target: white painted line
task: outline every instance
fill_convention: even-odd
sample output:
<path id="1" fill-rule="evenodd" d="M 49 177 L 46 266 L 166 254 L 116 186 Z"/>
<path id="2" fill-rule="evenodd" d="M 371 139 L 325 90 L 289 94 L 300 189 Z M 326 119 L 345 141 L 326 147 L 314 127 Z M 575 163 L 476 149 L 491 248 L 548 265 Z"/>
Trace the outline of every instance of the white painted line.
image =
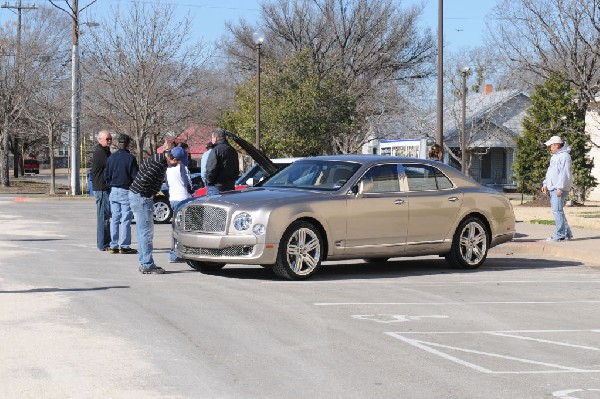
<path id="1" fill-rule="evenodd" d="M 432 335 L 437 334 L 482 334 L 495 335 L 509 338 L 524 339 L 529 339 L 540 342 L 553 344 L 587 350 L 599 350 L 598 348 L 592 347 L 575 345 L 566 343 L 513 335 L 517 333 L 531 332 L 542 333 L 571 332 L 591 332 L 598 333 L 600 330 L 595 329 L 593 330 L 523 330 L 501 331 L 482 331 L 450 332 L 446 331 L 442 332 L 386 332 L 384 333 L 415 347 L 453 362 L 484 373 L 501 374 L 537 374 L 560 373 L 600 373 L 599 369 L 585 369 L 557 364 L 522 358 L 496 353 L 486 352 L 460 347 L 453 346 L 406 337 L 410 334 Z M 435 348 L 447 349 L 456 352 L 461 352 L 497 358 L 522 363 L 547 367 L 551 370 L 496 371 L 486 368 L 464 360 L 441 351 Z"/>
<path id="2" fill-rule="evenodd" d="M 385 305 L 400 306 L 432 305 L 439 306 L 452 305 L 450 306 L 463 305 L 488 305 L 497 304 L 501 305 L 530 304 L 574 304 L 578 303 L 583 304 L 595 304 L 600 303 L 600 301 L 591 301 L 582 300 L 580 301 L 478 301 L 466 302 L 468 301 L 460 302 L 341 302 L 337 303 L 333 302 L 326 302 L 312 303 L 316 306 L 381 306 Z"/>
<path id="3" fill-rule="evenodd" d="M 494 353 L 481 351 L 446 345 L 426 341 L 410 339 L 394 333 L 388 333 L 387 334 L 398 339 L 440 356 L 478 370 L 488 373 L 499 373 L 459 359 L 436 350 L 430 347 L 437 347 L 462 352 L 469 353 L 503 359 L 530 364 L 543 366 L 571 372 L 589 372 L 589 370 L 582 369 L 550 363 L 532 360 Z M 510 372 L 513 373 L 522 373 L 520 372 Z"/>
<path id="4" fill-rule="evenodd" d="M 372 321 L 380 323 L 391 323 L 406 322 L 416 320 L 420 320 L 426 318 L 448 318 L 448 316 L 440 315 L 413 316 L 404 315 L 376 314 L 378 315 L 352 315 L 351 317 L 355 319 Z"/>
<path id="5" fill-rule="evenodd" d="M 488 284 L 492 285 L 509 284 L 555 284 L 582 283 L 599 284 L 600 280 L 521 280 L 501 280 L 479 281 L 456 281 L 452 280 L 428 282 L 426 281 L 415 281 L 410 278 L 413 276 L 406 276 L 402 277 L 383 277 L 378 280 L 371 280 L 353 279 L 341 281 L 339 280 L 317 281 L 303 281 L 301 285 L 326 285 L 333 284 L 337 285 L 344 284 L 389 284 L 391 283 L 400 285 L 421 286 L 445 286 L 468 285 L 484 285 Z M 299 284 L 293 281 L 264 281 L 263 284 L 291 285 L 298 286 Z"/>
<path id="6" fill-rule="evenodd" d="M 600 392 L 600 389 L 569 389 L 571 390 L 566 390 L 556 391 L 551 394 L 555 397 L 557 397 L 563 399 L 581 399 L 581 397 L 577 396 L 578 397 L 572 396 L 571 395 L 572 393 L 591 392 Z"/>
<path id="7" fill-rule="evenodd" d="M 491 335 L 514 338 L 524 340 L 536 341 L 537 342 L 553 344 L 555 345 L 569 347 L 584 349 L 595 351 L 600 351 L 600 348 L 594 347 L 577 345 L 561 342 L 547 340 L 529 337 L 515 335 L 503 333 L 493 332 L 487 334 Z"/>

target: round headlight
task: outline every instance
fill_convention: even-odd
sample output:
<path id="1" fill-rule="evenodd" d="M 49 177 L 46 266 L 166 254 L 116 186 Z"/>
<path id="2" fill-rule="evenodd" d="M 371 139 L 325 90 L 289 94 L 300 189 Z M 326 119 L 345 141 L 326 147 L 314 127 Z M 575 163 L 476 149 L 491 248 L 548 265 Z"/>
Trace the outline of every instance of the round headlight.
<path id="1" fill-rule="evenodd" d="M 234 228 L 239 231 L 244 231 L 249 229 L 252 224 L 252 219 L 251 215 L 245 212 L 243 212 L 239 214 L 234 218 Z"/>
<path id="2" fill-rule="evenodd" d="M 176 212 L 176 213 L 174 221 L 175 227 L 180 228 L 181 228 L 183 220 L 182 213 L 181 211 Z"/>
<path id="3" fill-rule="evenodd" d="M 256 224 L 255 226 L 254 224 L 253 230 L 254 234 L 258 236 L 265 234 L 266 230 L 266 229 L 265 225 L 261 224 Z"/>

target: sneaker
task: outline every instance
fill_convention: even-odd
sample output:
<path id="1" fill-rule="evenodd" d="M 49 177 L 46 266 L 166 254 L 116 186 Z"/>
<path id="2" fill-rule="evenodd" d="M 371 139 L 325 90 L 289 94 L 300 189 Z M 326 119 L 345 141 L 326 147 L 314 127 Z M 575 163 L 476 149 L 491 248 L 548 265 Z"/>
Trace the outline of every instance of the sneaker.
<path id="1" fill-rule="evenodd" d="M 131 248 L 121 248 L 119 252 L 122 254 L 136 254 L 139 252 L 135 249 Z"/>
<path id="2" fill-rule="evenodd" d="M 107 251 L 112 254 L 117 254 L 119 253 L 119 249 L 117 248 L 107 248 Z"/>
<path id="3" fill-rule="evenodd" d="M 166 271 L 162 268 L 157 266 L 155 266 L 151 268 L 146 268 L 140 265 L 139 270 L 142 274 L 164 274 L 165 272 Z"/>
<path id="4" fill-rule="evenodd" d="M 556 239 L 553 237 L 549 237 L 544 241 L 549 242 L 560 242 L 568 240 L 570 238 L 562 238 Z"/>
<path id="5" fill-rule="evenodd" d="M 169 259 L 169 263 L 181 263 L 185 262 L 185 260 L 181 258 L 177 258 L 175 259 Z"/>

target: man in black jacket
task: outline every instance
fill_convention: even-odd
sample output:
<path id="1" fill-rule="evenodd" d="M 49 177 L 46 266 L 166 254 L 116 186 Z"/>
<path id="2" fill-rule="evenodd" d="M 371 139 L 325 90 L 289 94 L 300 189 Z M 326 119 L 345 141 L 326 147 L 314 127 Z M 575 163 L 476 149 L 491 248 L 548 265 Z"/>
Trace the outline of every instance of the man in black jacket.
<path id="1" fill-rule="evenodd" d="M 221 128 L 215 128 L 212 134 L 212 141 L 214 146 L 208 157 L 206 168 L 206 174 L 208 182 L 207 189 L 207 195 L 217 194 L 221 192 L 235 189 L 235 182 L 239 176 L 239 163 L 237 151 L 229 144 L 226 138 L 226 131 Z"/>
<path id="2" fill-rule="evenodd" d="M 104 251 L 109 248 L 110 236 L 110 210 L 109 197 L 110 189 L 105 181 L 104 174 L 107 160 L 110 155 L 110 146 L 112 142 L 112 137 L 110 132 L 103 130 L 97 134 L 98 143 L 95 147 L 92 158 L 92 185 L 94 193 L 97 210 L 97 246 L 100 251 Z"/>
<path id="3" fill-rule="evenodd" d="M 110 193 L 109 197 L 111 214 L 110 231 L 111 238 L 109 251 L 113 254 L 134 254 L 138 251 L 130 247 L 131 243 L 131 222 L 133 215 L 129 202 L 129 189 L 131 185 L 138 173 L 138 164 L 136 158 L 130 153 L 129 148 L 131 140 L 129 136 L 125 134 L 119 135 L 118 145 L 119 149 L 114 153 L 110 157 L 107 161 L 105 171 L 105 179 L 107 184 L 110 188 Z"/>

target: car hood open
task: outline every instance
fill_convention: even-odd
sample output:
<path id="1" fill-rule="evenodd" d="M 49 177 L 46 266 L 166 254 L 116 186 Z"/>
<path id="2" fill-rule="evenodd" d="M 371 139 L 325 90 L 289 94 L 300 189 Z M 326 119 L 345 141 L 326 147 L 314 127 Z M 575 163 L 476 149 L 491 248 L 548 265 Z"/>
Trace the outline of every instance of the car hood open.
<path id="1" fill-rule="evenodd" d="M 243 149 L 247 152 L 250 157 L 265 171 L 267 177 L 269 177 L 276 173 L 279 169 L 264 153 L 255 147 L 250 143 L 240 137 L 236 134 L 230 131 L 226 131 L 226 135 Z"/>

